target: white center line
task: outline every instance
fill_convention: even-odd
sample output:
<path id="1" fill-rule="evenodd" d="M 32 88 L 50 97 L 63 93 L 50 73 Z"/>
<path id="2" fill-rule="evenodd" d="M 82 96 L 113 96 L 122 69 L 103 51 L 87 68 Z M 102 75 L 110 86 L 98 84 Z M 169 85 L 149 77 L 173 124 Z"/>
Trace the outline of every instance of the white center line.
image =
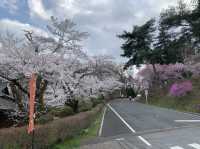
<path id="1" fill-rule="evenodd" d="M 106 105 L 116 114 L 116 116 L 129 128 L 132 133 L 136 133 L 136 131 L 126 122 L 114 108 L 109 104 Z M 141 136 L 138 136 L 138 138 L 148 146 L 152 146 L 148 141 Z"/>
<path id="2" fill-rule="evenodd" d="M 200 145 L 196 143 L 192 143 L 194 144 L 190 144 L 188 145 L 196 149 L 200 149 Z"/>
<path id="3" fill-rule="evenodd" d="M 173 120 L 176 122 L 186 122 L 191 123 L 200 122 L 200 120 Z"/>
<path id="4" fill-rule="evenodd" d="M 175 146 L 170 148 L 171 149 L 185 149 L 179 146 Z"/>
<path id="5" fill-rule="evenodd" d="M 99 134 L 97 135 L 101 136 L 102 134 L 103 127 L 105 115 L 107 107 L 104 108 L 106 109 L 104 109 L 101 123 L 99 131 Z"/>

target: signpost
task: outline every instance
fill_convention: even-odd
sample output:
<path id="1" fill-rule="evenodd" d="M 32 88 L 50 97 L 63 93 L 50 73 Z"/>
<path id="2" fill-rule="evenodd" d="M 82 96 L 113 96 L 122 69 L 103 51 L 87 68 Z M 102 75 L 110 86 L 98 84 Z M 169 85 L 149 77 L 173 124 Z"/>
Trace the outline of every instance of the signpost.
<path id="1" fill-rule="evenodd" d="M 146 104 L 148 104 L 148 100 L 149 88 L 149 81 L 147 80 L 143 80 L 142 83 L 145 94 L 146 102 Z"/>
<path id="2" fill-rule="evenodd" d="M 149 90 L 145 89 L 145 94 L 146 102 L 148 105 L 148 91 Z"/>

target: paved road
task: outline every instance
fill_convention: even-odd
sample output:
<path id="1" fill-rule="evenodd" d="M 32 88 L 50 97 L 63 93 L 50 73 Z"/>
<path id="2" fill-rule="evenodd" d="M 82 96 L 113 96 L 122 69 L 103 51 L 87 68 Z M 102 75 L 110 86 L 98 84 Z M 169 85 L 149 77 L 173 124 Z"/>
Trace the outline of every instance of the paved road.
<path id="1" fill-rule="evenodd" d="M 108 104 L 102 124 L 102 128 L 100 131 L 100 137 L 95 140 L 93 140 L 92 144 L 82 147 L 82 149 L 200 149 L 200 116 L 191 114 L 178 112 L 171 110 L 146 105 L 126 100 L 117 100 Z"/>

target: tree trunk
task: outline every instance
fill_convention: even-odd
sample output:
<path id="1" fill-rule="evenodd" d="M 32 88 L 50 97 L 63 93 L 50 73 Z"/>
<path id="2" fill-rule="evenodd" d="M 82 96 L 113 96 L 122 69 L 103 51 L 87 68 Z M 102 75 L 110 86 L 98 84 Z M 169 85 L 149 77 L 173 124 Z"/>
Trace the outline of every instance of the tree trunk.
<path id="1" fill-rule="evenodd" d="M 8 81 L 18 87 L 21 91 L 29 96 L 29 94 L 28 90 L 27 90 L 24 88 L 23 87 L 17 80 L 13 79 L 10 78 L 1 74 L 0 73 L 0 77 Z"/>
<path id="2" fill-rule="evenodd" d="M 47 86 L 47 81 L 46 81 L 42 79 L 40 83 L 39 90 L 39 108 L 40 110 L 44 110 L 45 106 L 44 100 L 44 96 Z"/>
<path id="3" fill-rule="evenodd" d="M 22 111 L 24 110 L 23 103 L 22 91 L 19 89 L 17 87 L 14 83 L 11 83 L 10 85 L 13 96 L 16 101 L 18 105 L 19 110 Z"/>
<path id="4" fill-rule="evenodd" d="M 152 64 L 153 68 L 154 75 L 154 79 L 155 83 L 159 83 L 159 75 L 156 69 L 156 65 L 154 64 Z"/>
<path id="5" fill-rule="evenodd" d="M 155 64 L 152 64 L 153 68 L 154 75 L 156 76 L 157 74 L 157 72 Z"/>

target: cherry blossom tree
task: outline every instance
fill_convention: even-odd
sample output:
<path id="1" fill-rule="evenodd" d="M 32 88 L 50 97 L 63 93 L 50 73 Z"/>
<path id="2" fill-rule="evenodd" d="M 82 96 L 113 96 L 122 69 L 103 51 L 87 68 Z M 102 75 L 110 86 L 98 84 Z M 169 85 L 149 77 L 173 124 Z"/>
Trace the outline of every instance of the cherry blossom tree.
<path id="1" fill-rule="evenodd" d="M 66 87 L 66 84 L 70 84 L 75 81 L 73 77 L 73 69 L 77 66 L 81 59 L 88 59 L 85 53 L 81 51 L 81 47 L 80 42 L 82 38 L 86 37 L 86 33 L 81 33 L 75 29 L 75 24 L 69 20 L 65 20 L 60 22 L 55 18 L 51 17 L 52 23 L 48 28 L 49 32 L 49 36 L 37 35 L 30 31 L 25 31 L 25 36 L 27 40 L 15 38 L 14 35 L 8 33 L 5 35 L 1 35 L 0 41 L 1 47 L 0 77 L 7 80 L 12 84 L 15 89 L 14 93 L 17 93 L 16 89 L 21 91 L 28 96 L 27 86 L 27 81 L 26 76 L 32 73 L 36 73 L 39 79 L 37 81 L 38 84 L 37 97 L 42 107 L 44 106 L 43 96 L 47 87 L 47 84 L 54 84 L 54 86 L 59 84 L 59 87 L 64 89 L 64 88 L 69 90 L 70 86 Z M 18 97 L 17 101 L 20 101 L 20 109 L 22 110 L 22 105 L 26 103 L 22 103 L 22 97 Z M 19 82 L 22 80 L 26 80 L 26 82 Z M 67 79 L 68 83 L 65 83 Z"/>
<path id="2" fill-rule="evenodd" d="M 81 41 L 87 38 L 88 34 L 84 32 L 80 32 L 75 28 L 75 24 L 71 21 L 67 19 L 60 21 L 53 17 L 51 19 L 51 24 L 47 26 L 48 32 L 48 36 L 46 35 L 35 34 L 34 31 L 25 31 L 25 38 L 17 38 L 12 34 L 8 33 L 0 36 L 0 41 L 1 45 L 0 52 L 0 77 L 8 81 L 14 94 L 13 97 L 16 103 L 18 103 L 18 110 L 27 112 L 27 100 L 29 95 L 28 90 L 28 81 L 27 77 L 32 73 L 37 74 L 37 91 L 36 96 L 39 109 L 45 110 L 45 105 L 52 106 L 62 105 L 66 104 L 71 106 L 76 111 L 78 102 L 75 97 L 82 96 L 87 96 L 91 94 L 91 88 L 93 94 L 97 94 L 101 91 L 107 92 L 120 87 L 121 85 L 122 76 L 120 67 L 114 63 L 112 58 L 108 56 L 98 56 L 90 57 L 82 50 Z"/>

